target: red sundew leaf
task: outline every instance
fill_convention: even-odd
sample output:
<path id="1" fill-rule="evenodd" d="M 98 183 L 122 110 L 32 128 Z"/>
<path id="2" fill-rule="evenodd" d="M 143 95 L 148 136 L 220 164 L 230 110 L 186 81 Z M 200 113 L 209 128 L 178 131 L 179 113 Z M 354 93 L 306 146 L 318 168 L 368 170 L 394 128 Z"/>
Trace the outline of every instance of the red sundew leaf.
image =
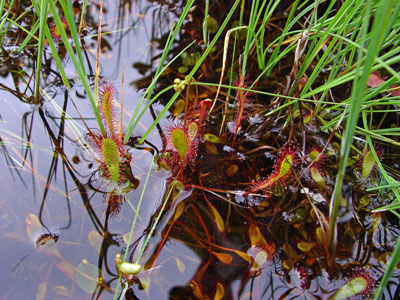
<path id="1" fill-rule="evenodd" d="M 225 225 L 223 220 L 221 216 L 217 210 L 216 211 L 215 207 L 210 204 L 209 205 L 210 209 L 213 215 L 215 223 L 216 223 L 217 227 L 220 232 L 224 232 L 225 230 Z"/>
<path id="2" fill-rule="evenodd" d="M 251 245 L 253 246 L 262 247 L 266 245 L 267 245 L 267 243 L 259 228 L 254 224 L 250 224 L 249 227 L 248 231 L 250 239 Z"/>
<path id="3" fill-rule="evenodd" d="M 335 300 L 341 300 L 347 299 L 356 295 L 360 296 L 364 299 L 372 296 L 376 283 L 376 279 L 374 275 L 371 270 L 365 269 L 357 269 L 353 271 L 352 278 L 337 291 L 330 299 Z"/>
<path id="4" fill-rule="evenodd" d="M 213 252 L 214 256 L 216 256 L 221 262 L 225 264 L 229 264 L 231 263 L 233 258 L 232 257 L 232 256 L 226 253 L 223 253 Z"/>
<path id="5" fill-rule="evenodd" d="M 105 126 L 111 136 L 108 137 L 112 138 L 116 143 L 119 148 L 121 146 L 120 135 L 119 127 L 118 126 L 118 122 L 115 110 L 115 88 L 113 84 L 109 82 L 106 82 L 100 87 L 98 92 L 99 102 L 99 109 L 100 115 Z"/>
<path id="6" fill-rule="evenodd" d="M 232 251 L 244 259 L 249 262 L 252 262 L 252 257 L 248 254 L 244 252 L 238 250 L 232 249 L 231 249 Z"/>
<path id="7" fill-rule="evenodd" d="M 188 125 L 191 125 L 189 137 L 189 130 L 187 125 L 185 128 L 183 122 L 175 122 L 166 128 L 165 140 L 167 144 L 167 150 L 163 153 L 169 152 L 172 154 L 169 159 L 165 159 L 167 164 L 170 169 L 173 169 L 173 166 L 180 165 L 184 167 L 188 164 L 193 164 L 197 156 L 197 149 L 199 141 L 199 126 L 194 122 L 192 122 Z M 166 161 L 170 160 L 170 164 Z"/>
<path id="8" fill-rule="evenodd" d="M 54 21 L 49 26 L 51 37 L 52 35 L 53 40 L 57 42 L 61 41 L 61 34 Z M 69 28 L 68 27 L 68 23 L 65 17 L 61 17 L 61 22 L 68 36 L 70 36 Z"/>
<path id="9" fill-rule="evenodd" d="M 376 87 L 384 83 L 386 81 L 384 80 L 383 80 L 379 72 L 380 71 L 373 71 L 370 75 L 368 79 L 368 86 L 372 87 Z"/>
<path id="10" fill-rule="evenodd" d="M 299 81 L 298 85 L 299 91 L 302 91 L 303 88 L 307 82 L 307 78 L 306 77 L 302 77 Z"/>
<path id="11" fill-rule="evenodd" d="M 215 295 L 214 300 L 221 300 L 223 298 L 224 294 L 224 289 L 223 285 L 219 282 L 218 282 L 216 290 L 216 294 Z"/>
<path id="12" fill-rule="evenodd" d="M 199 123 L 201 124 L 204 119 L 206 119 L 206 118 L 211 107 L 211 99 L 205 99 L 207 100 L 202 100 L 199 104 L 200 108 L 200 112 Z"/>
<path id="13" fill-rule="evenodd" d="M 400 96 L 400 85 L 394 85 L 390 87 L 392 96 L 396 97 L 399 96 Z"/>

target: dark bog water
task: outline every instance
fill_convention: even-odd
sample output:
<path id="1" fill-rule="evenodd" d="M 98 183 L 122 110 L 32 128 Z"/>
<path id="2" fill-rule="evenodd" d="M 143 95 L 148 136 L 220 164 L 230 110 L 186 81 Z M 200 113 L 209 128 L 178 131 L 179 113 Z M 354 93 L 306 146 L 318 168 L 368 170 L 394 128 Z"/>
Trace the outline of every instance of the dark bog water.
<path id="1" fill-rule="evenodd" d="M 356 181 L 360 173 L 357 163 L 350 168 L 345 188 L 345 200 L 340 209 L 336 252 L 329 251 L 320 226 L 326 222 L 338 161 L 338 140 L 328 140 L 329 134 L 320 130 L 316 119 L 303 128 L 291 131 L 286 122 L 287 112 L 264 115 L 275 107 L 272 97 L 242 93 L 242 97 L 250 99 L 243 113 L 244 124 L 239 131 L 235 106 L 218 104 L 213 114 L 202 116 L 201 105 L 208 105 L 207 98 L 215 98 L 216 86 L 194 86 L 178 100 L 190 102 L 185 114 L 176 103 L 141 145 L 137 144 L 173 94 L 166 93 L 144 113 L 124 150 L 132 156 L 128 178 L 119 193 L 110 181 L 111 173 L 108 168 L 99 169 L 99 157 L 88 145 L 98 127 L 83 87 L 68 56 L 63 57 L 62 63 L 72 88 L 67 90 L 63 86 L 49 47 L 45 46 L 41 105 L 34 105 L 34 45 L 16 53 L 22 33 L 12 26 L 14 32 L 3 41 L 0 98 L 1 178 L 0 221 L 0 299 L 112 299 L 120 294 L 119 277 L 114 261 L 117 254 L 127 254 L 127 261 L 134 262 L 140 255 L 141 273 L 122 280 L 131 283 L 124 299 L 329 299 L 347 282 L 358 277 L 373 291 L 383 273 L 399 232 L 397 218 L 385 213 L 369 213 L 372 209 L 390 201 L 391 195 L 365 193 L 365 189 L 380 179 L 378 172 L 364 182 Z M 126 128 L 145 87 L 150 83 L 172 24 L 182 11 L 179 5 L 149 1 L 104 2 L 102 48 L 99 71 L 102 83 L 113 83 L 117 101 L 123 96 L 122 131 Z M 201 16 L 203 10 L 199 4 L 188 19 L 172 51 L 175 55 L 196 38 L 195 44 L 185 60 L 179 59 L 168 69 L 156 88 L 157 92 L 172 84 L 175 78 L 184 78 L 185 70 L 195 64 L 190 60 L 202 52 Z M 85 27 L 82 34 L 85 62 L 90 84 L 94 84 L 97 38 L 96 34 L 99 6 L 94 1 L 88 3 Z M 197 77 L 205 82 L 218 83 L 222 60 L 223 38 L 201 69 Z M 175 133 L 185 132 L 186 121 L 201 138 L 193 145 L 191 140 L 186 142 L 191 155 L 183 165 L 181 153 L 171 151 L 174 142 L 168 140 Z M 271 92 L 283 89 L 278 80 L 291 69 L 290 57 L 268 81 L 260 81 L 258 89 Z M 325 147 L 323 166 L 312 174 L 307 169 L 306 152 Z M 386 292 L 387 299 L 398 299 L 399 270 L 395 270 Z M 395 149 L 387 148 L 385 163 L 396 168 Z M 277 25 L 284 21 L 285 12 L 283 7 L 277 14 Z M 227 5 L 219 1 L 211 6 L 216 11 Z M 140 200 L 140 209 L 133 231 L 132 224 Z M 372 294 L 367 292 L 356 297 L 361 300 Z M 140 250 L 149 235 L 149 241 L 142 254 Z M 394 114 L 387 118 L 399 125 Z M 315 183 L 319 173 L 324 183 Z M 221 25 L 222 20 L 213 11 L 213 15 Z M 250 61 L 250 66 L 256 70 L 256 62 Z M 255 80 L 250 73 L 246 81 Z M 348 91 L 339 91 L 344 98 Z"/>

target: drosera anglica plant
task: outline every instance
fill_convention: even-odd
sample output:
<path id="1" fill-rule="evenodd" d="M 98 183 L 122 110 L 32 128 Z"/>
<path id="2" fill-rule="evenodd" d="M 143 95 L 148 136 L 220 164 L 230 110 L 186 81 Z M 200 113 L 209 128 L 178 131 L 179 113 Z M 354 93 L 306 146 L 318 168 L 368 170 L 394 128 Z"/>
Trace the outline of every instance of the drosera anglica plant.
<path id="1" fill-rule="evenodd" d="M 251 188 L 250 192 L 256 192 L 261 190 L 267 193 L 275 193 L 279 192 L 282 188 L 286 188 L 286 182 L 290 177 L 292 173 L 292 169 L 298 162 L 299 147 L 293 142 L 286 142 L 281 149 L 276 157 L 271 175 L 266 178 L 253 181 L 252 183 L 253 187 Z"/>
<path id="2" fill-rule="evenodd" d="M 95 158 L 99 164 L 99 169 L 102 176 L 107 179 L 117 187 L 130 188 L 136 188 L 138 181 L 134 177 L 130 168 L 130 164 L 132 157 L 122 142 L 122 134 L 118 125 L 115 109 L 114 97 L 115 93 L 115 89 L 112 83 L 104 83 L 99 90 L 99 107 L 100 115 L 106 131 L 106 136 L 105 136 L 98 132 L 91 130 L 88 133 L 86 138 L 90 145 L 92 146 L 95 153 Z"/>

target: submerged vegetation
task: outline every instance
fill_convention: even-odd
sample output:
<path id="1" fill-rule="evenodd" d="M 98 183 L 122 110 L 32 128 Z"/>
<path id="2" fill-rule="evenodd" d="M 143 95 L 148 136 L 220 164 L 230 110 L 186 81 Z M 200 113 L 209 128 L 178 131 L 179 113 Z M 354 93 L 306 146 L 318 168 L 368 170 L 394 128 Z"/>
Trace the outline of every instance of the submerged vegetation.
<path id="1" fill-rule="evenodd" d="M 129 32 L 134 26 L 110 32 L 103 30 L 103 2 L 34 0 L 30 1 L 2 1 L 1 29 L 3 77 L 11 76 L 14 88 L 1 84 L 1 89 L 34 106 L 51 141 L 52 161 L 37 215 L 28 213 L 28 235 L 36 247 L 55 261 L 55 266 L 84 291 L 97 299 L 323 299 L 395 299 L 400 297 L 398 277 L 392 275 L 400 259 L 399 213 L 400 203 L 400 142 L 400 95 L 398 91 L 400 62 L 400 2 L 395 0 L 291 1 L 240 0 L 230 1 L 183 1 L 180 7 L 172 1 L 160 1 L 160 10 L 170 8 L 175 20 L 169 33 L 154 38 L 151 42 L 159 46 L 148 64 L 132 64 L 143 77 L 133 82 L 140 96 L 136 102 L 123 100 L 126 69 L 122 71 L 121 88 L 103 75 L 100 66 L 107 48 L 107 36 L 117 32 Z M 71 222 L 68 182 L 72 182 L 95 229 L 88 234 L 89 244 L 99 250 L 97 266 L 84 261 L 76 267 L 62 256 L 58 247 L 64 236 L 50 231 L 43 220 L 46 213 L 46 202 L 60 159 L 69 213 L 68 229 Z M 25 185 L 21 172 L 27 170 L 36 178 L 32 157 L 31 128 L 26 137 L 17 138 L 9 129 L 0 132 L 2 150 L 8 166 Z M 96 212 L 95 194 L 103 195 L 107 208 L 100 218 Z M 61 108 L 55 101 L 54 87 L 63 91 L 65 100 Z M 88 99 L 94 119 L 85 114 L 80 99 Z M 37 295 L 46 300 L 46 282 L 40 282 Z M 88 174 L 77 167 L 81 161 L 91 161 Z M 69 101 L 73 104 L 75 119 L 66 112 Z M 26 57 L 34 61 L 29 68 L 20 67 Z M 93 57 L 85 45 L 87 38 L 91 38 Z M 32 227 L 46 232 L 32 238 Z M 58 112 L 49 125 L 47 111 Z M 66 140 L 74 146 L 72 152 L 65 144 Z M 119 219 L 129 223 L 123 229 Z M 14 269 L 24 264 L 24 256 Z M 60 294 L 60 284 L 52 292 Z M 74 298 L 73 287 L 67 297 Z M 14 149 L 21 146 L 22 155 Z M 119 10 L 127 10 L 122 2 Z"/>

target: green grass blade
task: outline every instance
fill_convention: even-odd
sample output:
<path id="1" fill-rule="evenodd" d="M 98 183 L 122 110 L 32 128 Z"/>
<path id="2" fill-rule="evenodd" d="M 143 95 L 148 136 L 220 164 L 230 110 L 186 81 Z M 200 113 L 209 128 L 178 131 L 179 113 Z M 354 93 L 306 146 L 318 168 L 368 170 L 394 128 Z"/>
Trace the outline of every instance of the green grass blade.
<path id="1" fill-rule="evenodd" d="M 78 75 L 82 82 L 84 88 L 88 96 L 99 127 L 103 135 L 106 136 L 106 134 L 100 115 L 98 108 L 95 102 L 94 97 L 89 84 L 85 70 L 84 65 L 80 64 L 77 58 L 69 40 L 59 15 L 58 10 L 56 7 L 54 0 L 49 0 L 49 6 L 51 11 L 58 30 L 61 36 L 64 45 L 78 74 Z M 76 27 L 74 25 L 75 30 L 75 34 L 77 35 L 76 31 Z M 79 46 L 75 45 L 78 51 Z M 71 27 L 69 31 L 74 31 Z M 80 52 L 77 56 L 81 56 Z M 79 45 L 79 39 L 78 42 Z"/>
<path id="2" fill-rule="evenodd" d="M 203 62 L 219 38 L 236 9 L 240 1 L 241 0 L 236 0 L 226 17 L 224 21 L 215 35 L 209 46 L 206 49 L 191 71 L 186 77 L 186 81 L 189 83 L 192 78 Z M 143 136 L 139 142 L 142 143 L 151 132 L 175 101 L 180 94 L 180 92 L 176 92 L 172 97 L 159 115 L 146 132 Z"/>
<path id="3" fill-rule="evenodd" d="M 400 235 L 397 240 L 396 245 L 394 251 L 393 251 L 389 262 L 387 266 L 384 274 L 380 281 L 377 291 L 376 291 L 373 300 L 381 300 L 386 286 L 391 278 L 391 273 L 392 275 L 393 270 L 397 268 L 397 265 L 400 260 Z"/>
<path id="4" fill-rule="evenodd" d="M 45 32 L 45 27 L 47 23 L 48 7 L 48 1 L 46 0 L 41 0 L 40 5 L 40 11 L 39 18 L 40 22 L 39 31 L 39 40 L 37 53 L 36 72 L 35 86 L 34 101 L 35 104 L 39 104 L 39 96 L 40 78 L 42 66 L 43 44 L 44 44 Z"/>
<path id="5" fill-rule="evenodd" d="M 191 0 L 187 2 L 177 23 L 177 25 L 172 27 L 167 41 L 159 63 L 156 70 L 155 75 L 150 85 L 146 90 L 137 104 L 128 126 L 124 139 L 124 143 L 127 143 L 134 129 L 134 123 L 137 123 L 136 117 L 142 103 L 145 97 L 149 98 L 156 84 L 158 79 L 162 75 L 163 66 L 165 62 L 170 49 L 180 28 L 182 25 L 185 18 L 193 4 L 195 0 Z"/>
<path id="6" fill-rule="evenodd" d="M 336 234 L 337 213 L 343 181 L 354 133 L 357 123 L 361 106 L 363 103 L 365 90 L 367 86 L 368 77 L 371 71 L 373 65 L 391 25 L 393 19 L 398 16 L 400 4 L 393 0 L 386 0 L 381 6 L 374 16 L 374 20 L 371 31 L 372 35 L 369 41 L 367 52 L 365 58 L 360 50 L 357 62 L 357 70 L 360 71 L 362 60 L 364 67 L 361 72 L 359 78 L 355 77 L 350 103 L 348 117 L 346 127 L 341 146 L 340 155 L 339 167 L 330 209 L 329 244 L 329 248 L 332 249 Z M 365 14 L 363 27 L 362 44 L 366 42 L 365 38 L 367 34 L 366 30 L 368 29 L 371 12 L 371 1 L 367 1 L 365 9 Z"/>
<path id="7" fill-rule="evenodd" d="M 127 242 L 128 247 L 126 247 L 124 254 L 123 261 L 125 262 L 126 261 L 129 249 L 130 249 L 129 246 L 131 242 L 133 234 L 136 224 L 137 218 L 139 214 L 140 208 L 144 197 L 148 182 L 153 166 L 154 160 L 154 156 L 149 166 L 145 180 L 139 200 L 136 208 L 134 217 L 132 223 L 131 228 Z M 114 293 L 114 297 L 113 299 L 115 300 L 118 294 L 119 289 L 121 282 L 121 275 L 119 275 L 116 289 Z"/>

